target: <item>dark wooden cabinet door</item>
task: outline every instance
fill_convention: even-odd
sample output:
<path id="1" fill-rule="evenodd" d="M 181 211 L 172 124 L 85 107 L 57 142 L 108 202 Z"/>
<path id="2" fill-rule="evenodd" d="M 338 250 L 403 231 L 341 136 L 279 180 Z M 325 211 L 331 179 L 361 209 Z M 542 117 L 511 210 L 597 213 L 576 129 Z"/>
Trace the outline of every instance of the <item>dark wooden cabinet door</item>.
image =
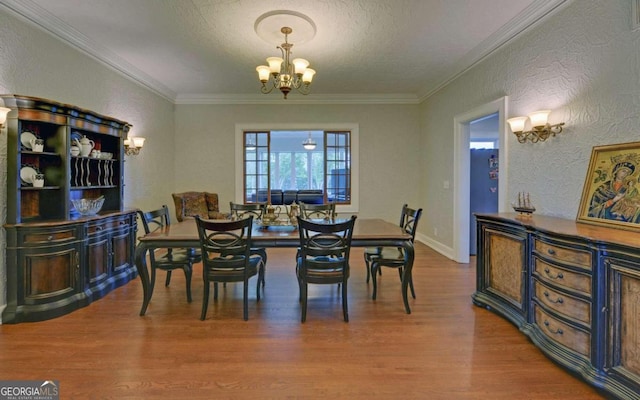
<path id="1" fill-rule="evenodd" d="M 608 357 L 607 366 L 612 374 L 618 375 L 623 379 L 633 381 L 635 389 L 640 393 L 640 259 L 634 262 L 610 258 L 605 261 L 607 267 L 609 280 L 607 309 L 609 319 L 607 323 L 608 328 L 606 345 Z"/>
<path id="2" fill-rule="evenodd" d="M 72 243 L 66 245 L 43 248 L 39 247 L 23 250 L 19 256 L 20 269 L 22 276 L 22 294 L 17 297 L 28 305 L 45 304 L 64 299 L 76 294 L 79 290 L 80 272 L 80 254 L 78 243 Z"/>
<path id="3" fill-rule="evenodd" d="M 110 274 L 110 240 L 109 236 L 106 232 L 99 235 L 94 235 L 88 240 L 87 251 L 87 282 L 90 287 L 94 287 L 100 284 L 109 278 Z"/>
<path id="4" fill-rule="evenodd" d="M 132 266 L 131 262 L 133 254 L 132 251 L 134 243 L 134 238 L 131 227 L 128 224 L 113 232 L 111 236 L 112 257 L 112 272 L 115 276 L 124 270 L 128 270 Z"/>

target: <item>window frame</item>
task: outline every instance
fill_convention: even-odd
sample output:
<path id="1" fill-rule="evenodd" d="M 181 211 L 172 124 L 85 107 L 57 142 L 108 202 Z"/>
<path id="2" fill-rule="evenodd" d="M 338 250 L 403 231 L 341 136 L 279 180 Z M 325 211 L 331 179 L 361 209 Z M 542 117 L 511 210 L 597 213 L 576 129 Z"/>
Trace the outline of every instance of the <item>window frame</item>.
<path id="1" fill-rule="evenodd" d="M 247 124 L 235 124 L 235 202 L 244 202 L 244 187 L 245 171 L 244 136 L 245 132 L 249 131 L 254 132 L 267 132 L 283 130 L 294 131 L 307 131 L 311 130 L 329 132 L 339 132 L 350 131 L 350 145 L 351 204 L 338 204 L 336 207 L 338 212 L 345 213 L 358 213 L 359 207 L 359 125 L 346 123 L 316 124 L 274 124 L 265 123 L 261 124 L 249 123 Z"/>

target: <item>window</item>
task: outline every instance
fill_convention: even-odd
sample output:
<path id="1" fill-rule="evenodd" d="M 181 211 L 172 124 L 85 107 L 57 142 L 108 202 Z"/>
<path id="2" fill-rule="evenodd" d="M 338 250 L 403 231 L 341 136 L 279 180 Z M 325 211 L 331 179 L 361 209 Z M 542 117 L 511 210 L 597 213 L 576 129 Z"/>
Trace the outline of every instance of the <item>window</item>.
<path id="1" fill-rule="evenodd" d="M 320 130 L 310 131 L 286 131 L 272 130 L 270 131 L 242 131 L 243 176 L 242 195 L 244 203 L 259 202 L 268 202 L 273 204 L 288 203 L 292 201 L 291 196 L 287 197 L 285 192 L 308 190 L 318 195 L 314 201 L 334 202 L 340 205 L 352 205 L 352 131 L 324 131 Z M 317 144 L 314 150 L 305 150 L 301 144 L 309 135 Z"/>
<path id="2" fill-rule="evenodd" d="M 470 144 L 470 149 L 494 149 L 495 147 L 495 142 L 493 141 L 471 141 Z"/>

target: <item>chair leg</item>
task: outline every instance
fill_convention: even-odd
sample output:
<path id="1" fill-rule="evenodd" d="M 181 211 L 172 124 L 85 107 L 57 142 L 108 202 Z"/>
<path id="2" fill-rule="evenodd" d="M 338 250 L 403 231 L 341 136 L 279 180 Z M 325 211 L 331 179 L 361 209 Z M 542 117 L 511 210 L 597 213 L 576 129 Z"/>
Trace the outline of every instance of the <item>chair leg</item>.
<path id="1" fill-rule="evenodd" d="M 150 299 L 153 293 L 155 285 L 156 275 L 156 268 L 152 266 L 151 269 L 151 273 L 149 285 L 149 293 L 148 295 L 149 299 Z"/>
<path id="2" fill-rule="evenodd" d="M 349 322 L 348 310 L 347 295 L 347 282 L 345 279 L 342 284 L 342 297 L 343 313 L 343 317 L 345 322 Z"/>
<path id="3" fill-rule="evenodd" d="M 245 279 L 243 283 L 243 312 L 244 320 L 247 321 L 248 319 L 248 279 Z"/>
<path id="4" fill-rule="evenodd" d="M 306 320 L 307 308 L 307 294 L 308 296 L 307 289 L 307 285 L 305 282 L 301 282 L 301 286 L 300 287 L 302 303 L 301 317 L 301 321 L 303 324 Z"/>
<path id="5" fill-rule="evenodd" d="M 373 288 L 372 299 L 376 301 L 377 289 L 377 275 L 378 271 L 376 270 L 380 269 L 380 267 L 374 260 L 371 265 L 371 275 L 373 284 Z"/>
<path id="6" fill-rule="evenodd" d="M 210 282 L 206 281 L 204 282 L 203 299 L 201 315 L 200 319 L 204 321 L 206 317 L 207 310 L 209 298 L 210 284 Z"/>
<path id="7" fill-rule="evenodd" d="M 214 300 L 217 300 L 218 298 L 218 283 L 216 282 L 214 282 Z M 223 283 L 226 284 L 226 282 Z"/>
<path id="8" fill-rule="evenodd" d="M 167 271 L 165 283 L 165 287 L 168 287 L 170 285 L 171 275 L 172 271 L 168 270 L 170 271 Z"/>
<path id="9" fill-rule="evenodd" d="M 262 248 L 259 253 L 262 258 L 263 262 L 263 266 L 261 270 L 261 274 L 259 276 L 263 288 L 265 285 L 266 266 L 267 262 L 267 254 L 266 249 Z"/>
<path id="10" fill-rule="evenodd" d="M 260 275 L 263 274 L 263 266 L 259 266 L 258 278 L 256 286 L 256 294 L 257 300 L 259 303 L 260 299 L 260 294 L 261 284 Z"/>
<path id="11" fill-rule="evenodd" d="M 370 279 L 370 263 L 367 255 L 365 252 L 364 257 L 364 259 L 366 267 L 366 283 L 369 283 Z"/>
<path id="12" fill-rule="evenodd" d="M 189 303 L 192 302 L 191 287 L 192 270 L 192 266 L 193 265 L 189 264 L 183 266 L 183 270 L 185 275 L 186 283 L 187 300 Z"/>
<path id="13" fill-rule="evenodd" d="M 416 297 L 411 274 L 408 275 L 410 276 L 407 276 L 409 288 L 410 288 L 412 296 L 415 300 Z M 400 281 L 403 282 L 403 275 L 407 273 L 406 267 L 402 267 L 398 269 L 398 270 L 400 278 Z"/>

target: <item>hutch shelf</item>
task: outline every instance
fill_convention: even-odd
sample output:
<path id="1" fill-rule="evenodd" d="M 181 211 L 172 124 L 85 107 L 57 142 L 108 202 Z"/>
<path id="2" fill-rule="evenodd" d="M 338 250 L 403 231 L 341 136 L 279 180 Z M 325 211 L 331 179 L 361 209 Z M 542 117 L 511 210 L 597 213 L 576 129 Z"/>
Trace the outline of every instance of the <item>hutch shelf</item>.
<path id="1" fill-rule="evenodd" d="M 606 394 L 607 398 L 640 399 L 640 234 L 633 232 L 579 223 L 564 219 L 535 215 L 523 218 L 513 213 L 499 214 L 477 214 L 478 245 L 477 260 L 477 290 L 472 297 L 475 304 L 493 311 L 516 325 L 546 356 Z"/>
<path id="2" fill-rule="evenodd" d="M 7 305 L 2 314 L 2 324 L 44 320 L 60 316 L 87 305 L 134 278 L 137 272 L 133 263 L 136 226 L 135 210 L 123 209 L 123 143 L 130 127 L 128 123 L 74 106 L 45 99 L 18 95 L 0 95 L 6 107 L 12 108 L 7 120 L 7 221 L 4 226 L 7 238 L 6 259 L 7 291 Z M 113 154 L 111 159 L 71 156 L 71 145 L 85 137 L 93 141 L 96 150 Z M 95 198 L 103 195 L 105 200 L 99 215 L 82 217 L 73 207 L 71 199 Z"/>

